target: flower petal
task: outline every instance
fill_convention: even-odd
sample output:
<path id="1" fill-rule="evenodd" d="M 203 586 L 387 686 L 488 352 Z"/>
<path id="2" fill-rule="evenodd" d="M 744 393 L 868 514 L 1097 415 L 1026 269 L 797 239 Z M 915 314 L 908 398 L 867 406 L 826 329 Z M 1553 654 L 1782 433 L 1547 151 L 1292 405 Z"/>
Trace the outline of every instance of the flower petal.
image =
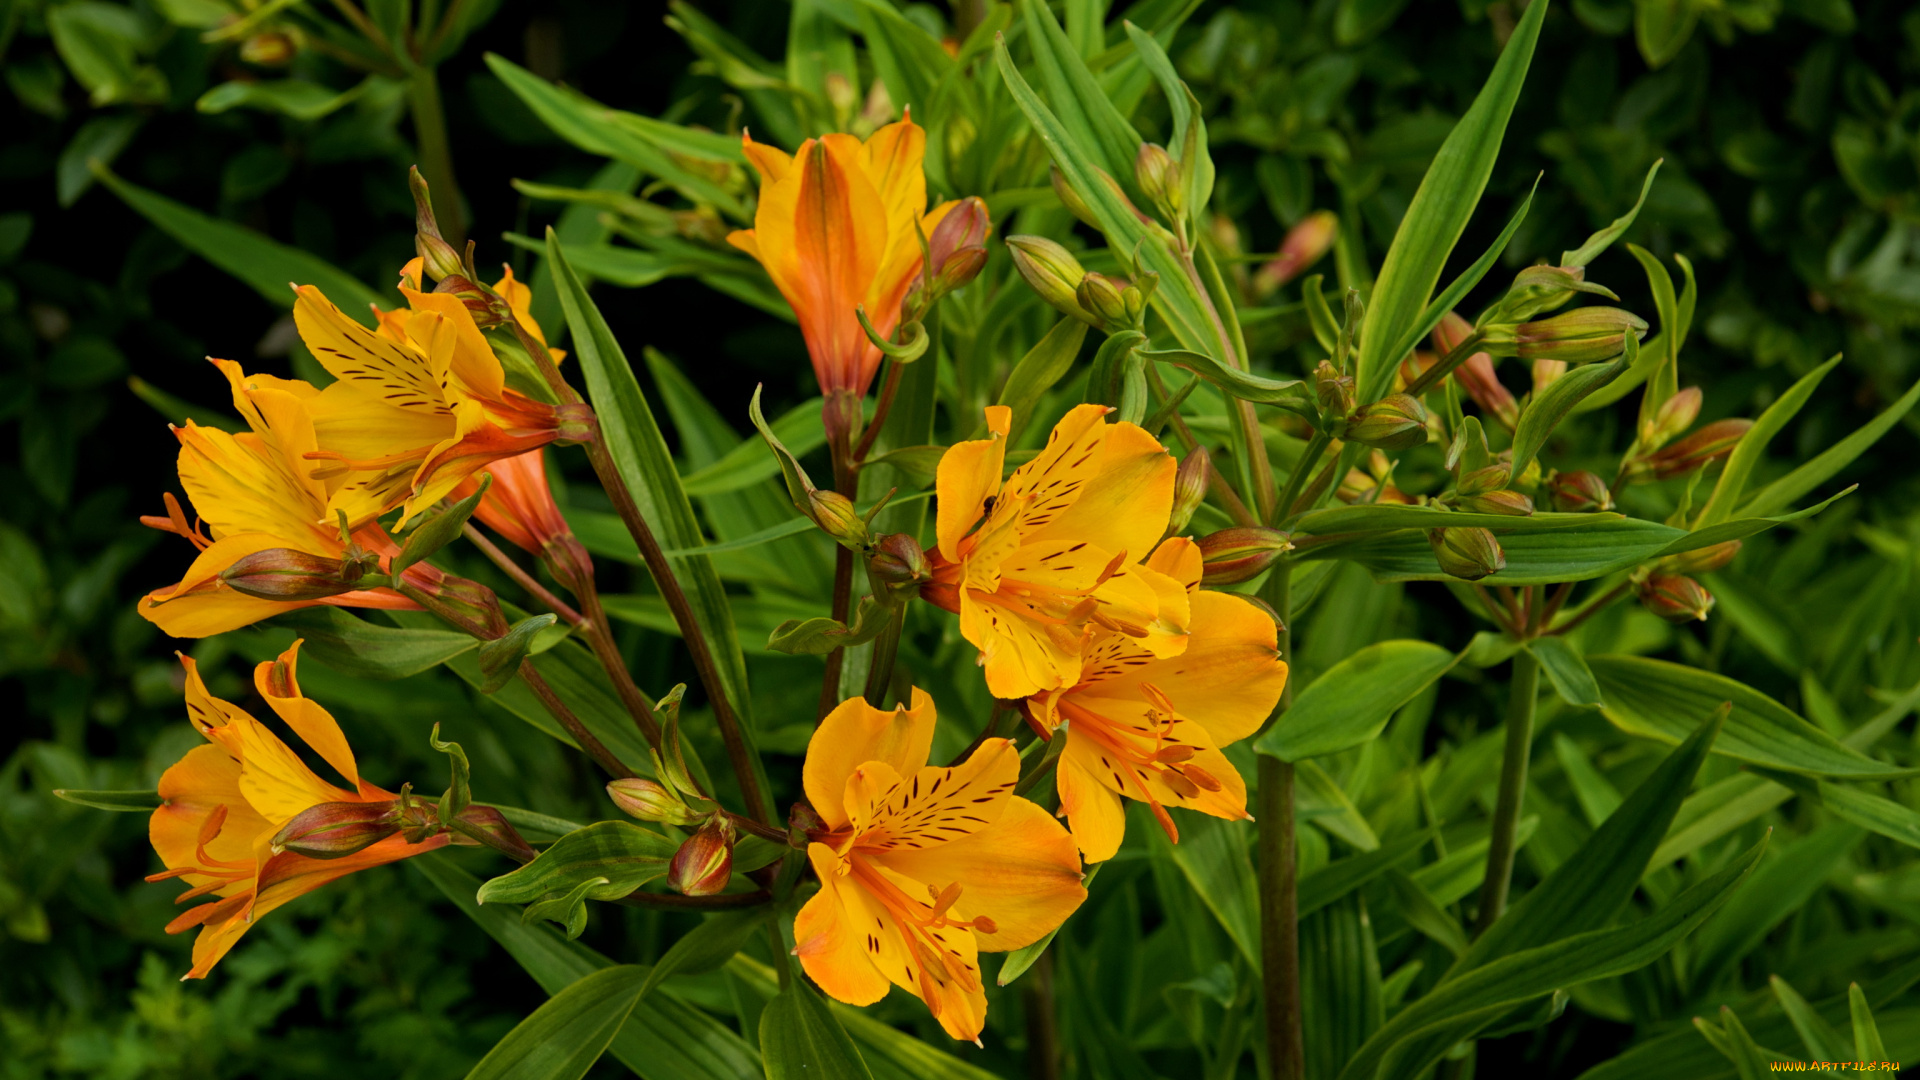
<path id="1" fill-rule="evenodd" d="M 1062 812 L 1068 819 L 1072 835 L 1085 863 L 1101 862 L 1114 857 L 1124 837 L 1126 820 L 1124 805 L 1120 796 L 1110 785 L 1103 783 L 1077 761 L 1063 755 L 1056 765 L 1056 786 Z"/>
<path id="2" fill-rule="evenodd" d="M 1005 440 L 1010 429 L 1011 407 L 991 406 L 985 409 L 986 424 L 990 434 L 987 439 L 962 441 L 954 444 L 943 454 L 936 470 L 937 513 L 936 529 L 939 553 L 950 562 L 958 562 L 960 542 L 982 515 L 985 500 L 1000 491 L 1004 466 Z"/>
<path id="3" fill-rule="evenodd" d="M 831 998 L 857 1006 L 871 1005 L 885 997 L 892 981 L 884 971 L 900 971 L 906 980 L 901 985 L 913 985 L 898 931 L 884 910 L 860 895 L 858 887 L 839 873 L 839 860 L 826 845 L 816 843 L 809 846 L 809 857 L 822 884 L 820 889 L 801 909 L 794 922 L 795 952 L 808 976 Z"/>
<path id="4" fill-rule="evenodd" d="M 845 700 L 822 721 L 809 741 L 803 772 L 803 788 L 810 805 L 834 829 L 848 823 L 842 803 L 848 780 L 859 766 L 869 761 L 883 761 L 902 774 L 911 774 L 926 764 L 935 725 L 935 708 L 931 695 L 915 687 L 908 706 L 885 710 L 874 708 L 861 695 Z"/>
<path id="5" fill-rule="evenodd" d="M 255 687 L 280 718 L 325 761 L 340 773 L 355 790 L 361 789 L 361 782 L 354 754 L 339 724 L 323 706 L 301 694 L 297 680 L 298 651 L 302 641 L 297 639 L 276 661 L 262 661 L 255 669 Z"/>
<path id="6" fill-rule="evenodd" d="M 1080 862 L 1072 836 L 1045 810 L 1025 798 L 1010 797 L 993 823 L 962 838 L 934 847 L 917 849 L 899 848 L 875 855 L 873 860 L 893 871 L 936 888 L 958 883 L 962 889 L 951 910 L 962 922 L 986 915 L 996 927 L 992 934 L 975 932 L 981 950 L 1006 951 L 1027 946 L 1058 927 L 1085 899 Z"/>

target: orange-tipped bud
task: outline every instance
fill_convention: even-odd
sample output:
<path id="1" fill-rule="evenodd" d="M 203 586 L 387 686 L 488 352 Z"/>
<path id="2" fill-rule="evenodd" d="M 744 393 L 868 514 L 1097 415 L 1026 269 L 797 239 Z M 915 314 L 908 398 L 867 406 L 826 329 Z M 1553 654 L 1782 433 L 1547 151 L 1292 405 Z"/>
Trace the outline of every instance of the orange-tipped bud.
<path id="1" fill-rule="evenodd" d="M 1690 575 L 1710 573 L 1726 567 L 1736 557 L 1744 543 L 1739 540 L 1731 540 L 1668 557 L 1659 564 L 1666 573 L 1680 575 Z"/>
<path id="2" fill-rule="evenodd" d="M 1533 392 L 1536 396 L 1551 386 L 1567 372 L 1569 366 L 1566 361 L 1558 360 L 1541 359 L 1533 361 L 1532 370 Z"/>
<path id="3" fill-rule="evenodd" d="M 286 851 L 317 859 L 332 859 L 355 854 L 401 831 L 401 809 L 397 799 L 377 802 L 346 801 L 315 805 L 295 816 L 272 837 L 270 844 L 275 853 Z"/>
<path id="4" fill-rule="evenodd" d="M 1610 510 L 1613 505 L 1612 495 L 1606 480 L 1590 471 L 1557 472 L 1549 482 L 1549 491 L 1554 509 L 1564 512 L 1596 512 Z"/>
<path id="5" fill-rule="evenodd" d="M 1448 311 L 1431 333 L 1430 339 L 1435 350 L 1442 357 L 1451 352 L 1467 339 L 1473 332 L 1473 326 L 1453 311 Z"/>
<path id="6" fill-rule="evenodd" d="M 646 778 L 633 777 L 614 780 L 606 785 L 607 794 L 621 811 L 639 820 L 677 825 L 690 825 L 705 819 L 706 815 L 693 810 L 664 785 Z"/>
<path id="7" fill-rule="evenodd" d="M 1631 470 L 1637 475 L 1650 474 L 1657 479 L 1663 480 L 1687 475 L 1712 462 L 1727 457 L 1754 423 L 1741 417 L 1713 422 L 1703 426 L 1685 437 L 1664 447 L 1655 453 L 1635 461 Z"/>
<path id="8" fill-rule="evenodd" d="M 1173 502 L 1166 535 L 1179 535 L 1186 529 L 1208 490 L 1211 466 L 1209 452 L 1203 447 L 1197 446 L 1181 460 L 1175 475 Z"/>
<path id="9" fill-rule="evenodd" d="M 1654 416 L 1644 427 L 1640 437 L 1642 448 L 1649 451 L 1658 449 L 1691 427 L 1697 419 L 1703 403 L 1703 391 L 1698 387 L 1688 387 L 1678 391 L 1661 404 Z"/>
<path id="10" fill-rule="evenodd" d="M 1257 294 L 1269 293 L 1298 277 L 1323 257 L 1333 246 L 1338 230 L 1338 217 L 1332 211 L 1320 210 L 1308 215 L 1289 230 L 1275 258 L 1263 265 L 1255 276 L 1255 290 Z"/>
<path id="11" fill-rule="evenodd" d="M 1494 490 L 1480 494 L 1462 497 L 1455 502 L 1458 509 L 1468 512 L 1515 516 L 1530 516 L 1534 511 L 1534 503 L 1528 496 L 1514 490 Z"/>
<path id="12" fill-rule="evenodd" d="M 219 575 L 225 585 L 247 596 L 273 601 L 300 601 L 324 599 L 366 587 L 363 583 L 368 568 L 365 561 L 358 559 L 331 559 L 288 548 L 276 548 L 253 553 L 238 560 Z"/>
<path id="13" fill-rule="evenodd" d="M 687 896 L 706 896 L 720 893 L 730 880 L 735 832 L 730 820 L 723 815 L 715 814 L 679 848 L 669 864 L 668 883 L 673 889 Z"/>
<path id="14" fill-rule="evenodd" d="M 1064 314 L 1098 327 L 1099 319 L 1080 304 L 1075 293 L 1087 272 L 1062 245 L 1044 237 L 1026 236 L 1009 236 L 1006 243 L 1017 271 L 1042 299 Z"/>
<path id="15" fill-rule="evenodd" d="M 1358 409 L 1348 426 L 1346 436 L 1350 441 L 1385 450 L 1402 450 L 1421 445 L 1427 441 L 1427 412 L 1418 400 L 1406 394 L 1393 394 Z"/>
<path id="16" fill-rule="evenodd" d="M 1491 354 L 1486 352 L 1474 352 L 1454 371 L 1452 377 L 1469 395 L 1485 415 L 1510 430 L 1517 426 L 1520 411 L 1517 400 L 1498 378 Z"/>
<path id="17" fill-rule="evenodd" d="M 1141 192 L 1150 200 L 1161 206 L 1170 217 L 1182 213 L 1184 201 L 1184 184 L 1180 166 L 1163 147 L 1153 143 L 1141 143 L 1135 162 L 1135 177 Z"/>
<path id="18" fill-rule="evenodd" d="M 1506 564 L 1503 551 L 1498 541 L 1489 530 L 1483 528 L 1449 527 L 1428 530 L 1429 541 L 1441 569 L 1451 576 L 1470 581 L 1477 581 L 1504 568 Z"/>
<path id="19" fill-rule="evenodd" d="M 886 585 L 898 588 L 917 586 L 929 580 L 932 574 L 931 567 L 920 544 L 909 533 L 884 534 L 874 544 L 874 554 L 869 561 L 870 573 Z"/>
<path id="20" fill-rule="evenodd" d="M 1293 548 L 1289 534 L 1280 530 L 1263 526 L 1244 526 L 1225 529 L 1211 534 L 1198 541 L 1203 561 L 1202 584 L 1212 586 L 1236 584 L 1250 580 L 1269 569 L 1282 555 Z"/>
<path id="21" fill-rule="evenodd" d="M 1649 327 L 1645 320 L 1623 309 L 1592 305 L 1546 319 L 1509 326 L 1492 326 L 1486 332 L 1486 340 L 1491 344 L 1503 346 L 1514 355 L 1524 359 L 1556 359 L 1579 364 L 1610 359 L 1624 352 L 1627 335 L 1642 336 Z"/>
<path id="22" fill-rule="evenodd" d="M 1678 624 L 1706 620 L 1715 603 L 1713 595 L 1691 577 L 1675 574 L 1655 573 L 1636 586 L 1636 594 L 1644 608 L 1668 622 Z"/>

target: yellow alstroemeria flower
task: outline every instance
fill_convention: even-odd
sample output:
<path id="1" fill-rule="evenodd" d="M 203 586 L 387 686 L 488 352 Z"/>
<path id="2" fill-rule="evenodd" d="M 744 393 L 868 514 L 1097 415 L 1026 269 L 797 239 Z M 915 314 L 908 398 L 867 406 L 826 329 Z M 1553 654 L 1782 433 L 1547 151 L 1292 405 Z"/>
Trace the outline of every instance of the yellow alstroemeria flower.
<path id="1" fill-rule="evenodd" d="M 507 389 L 503 367 L 465 305 L 454 294 L 419 291 L 419 259 L 408 264 L 400 288 L 410 309 L 376 312 L 378 330 L 369 330 L 345 315 L 314 286 L 296 286 L 295 324 L 305 344 L 337 381 L 325 388 L 311 405 L 320 448 L 308 455 L 314 476 L 329 479 L 348 477 L 329 507 L 355 518 L 405 506 L 402 523 L 450 493 L 460 482 L 488 464 L 556 441 L 569 421 L 568 412 Z"/>
<path id="2" fill-rule="evenodd" d="M 867 1005 L 882 999 L 892 984 L 920 997 L 951 1037 L 978 1042 L 987 1010 L 977 953 L 1024 948 L 1059 926 L 1086 898 L 1072 838 L 1043 808 L 1012 794 L 1020 769 L 1019 755 L 1007 739 L 987 739 L 964 763 L 945 769 L 926 765 L 936 717 L 930 696 L 915 688 L 909 708 L 878 710 L 857 696 L 844 702 L 823 721 L 810 741 L 803 771 L 804 791 L 824 827 L 810 835 L 809 858 L 822 887 L 801 909 L 794 924 L 795 951 L 805 971 L 827 994 L 848 1004 Z"/>
<path id="3" fill-rule="evenodd" d="M 247 557 L 277 548 L 337 561 L 345 554 L 340 522 L 328 509 L 343 481 L 313 479 L 307 457 L 319 448 L 310 409 L 321 392 L 304 382 L 243 373 L 238 364 L 218 359 L 211 361 L 229 381 L 233 403 L 252 430 L 235 434 L 189 422 L 173 430 L 180 443 L 177 473 L 200 522 L 192 527 L 170 494 L 167 516 L 143 516 L 145 524 L 185 537 L 201 550 L 178 584 L 149 593 L 139 604 L 140 613 L 173 637 L 200 638 L 245 626 L 288 610 L 320 604 L 360 607 L 416 609 L 418 605 L 387 589 L 356 590 L 318 600 L 272 600 L 244 594 L 223 583 L 219 575 Z M 347 523 L 355 543 L 386 558 L 398 550 L 367 509 Z M 438 576 L 438 572 L 422 565 L 414 576 Z"/>
<path id="4" fill-rule="evenodd" d="M 1107 406 L 1087 404 L 1075 407 L 1055 427 L 1044 450 L 1001 482 L 1011 410 L 1001 405 L 985 409 L 990 438 L 954 444 L 936 468 L 938 549 L 929 555 L 934 574 L 921 596 L 960 615 L 962 635 L 979 649 L 989 690 L 1000 699 L 1016 699 L 1070 685 L 1078 675 L 1088 626 L 1102 627 L 1128 637 L 1157 657 L 1177 656 L 1186 645 L 1188 593 L 1177 581 L 1141 563 L 1164 535 L 1171 511 L 1176 464 L 1161 444 L 1135 424 L 1106 422 Z"/>
<path id="5" fill-rule="evenodd" d="M 1074 685 L 1029 699 L 1028 709 L 1037 727 L 1055 736 L 1064 722 L 1067 742 L 1055 767 L 1061 810 L 1087 863 L 1103 861 L 1114 856 L 1126 831 L 1123 797 L 1147 803 L 1172 841 L 1179 835 L 1166 807 L 1180 807 L 1231 820 L 1247 819 L 1245 781 L 1220 749 L 1254 733 L 1272 712 L 1285 686 L 1289 666 L 1278 658 L 1276 626 L 1268 614 L 1244 598 L 1214 591 L 1193 591 L 1187 649 L 1175 658 L 1158 657 L 1127 636 L 1099 629 L 1089 643 L 1078 680 Z M 1195 590 L 1203 570 L 1198 546 L 1182 537 L 1162 543 L 1148 564 Z"/>
<path id="6" fill-rule="evenodd" d="M 865 142 L 838 132 L 805 141 L 793 156 L 743 136 L 744 151 L 762 178 L 753 229 L 732 232 L 728 242 L 758 259 L 796 314 L 824 395 L 830 424 L 845 417 L 843 402 L 864 396 L 882 356 L 866 337 L 855 313 L 861 304 L 876 332 L 889 338 L 898 327 L 902 302 L 923 264 L 922 231 L 930 237 L 940 220 L 957 204 L 949 200 L 926 213 L 925 132 L 908 118 L 879 129 Z"/>
<path id="7" fill-rule="evenodd" d="M 353 753 L 336 721 L 324 708 L 301 694 L 296 680 L 297 642 L 277 659 L 256 668 L 256 689 L 282 720 L 351 785 L 345 789 L 321 779 L 286 744 L 246 711 L 209 694 L 192 659 L 184 657 L 188 717 L 210 744 L 194 748 L 164 773 L 158 785 L 162 804 L 150 818 L 150 841 L 168 871 L 149 876 L 149 882 L 177 878 L 192 886 L 177 903 L 212 895 L 216 899 L 192 908 L 167 925 L 168 934 L 200 926 L 188 978 L 203 978 L 263 914 L 349 873 L 438 849 L 450 840 L 446 833 L 412 844 L 397 833 L 352 854 L 328 860 L 273 849 L 274 834 L 300 813 L 324 803 L 390 803 L 396 796 L 361 779 Z"/>

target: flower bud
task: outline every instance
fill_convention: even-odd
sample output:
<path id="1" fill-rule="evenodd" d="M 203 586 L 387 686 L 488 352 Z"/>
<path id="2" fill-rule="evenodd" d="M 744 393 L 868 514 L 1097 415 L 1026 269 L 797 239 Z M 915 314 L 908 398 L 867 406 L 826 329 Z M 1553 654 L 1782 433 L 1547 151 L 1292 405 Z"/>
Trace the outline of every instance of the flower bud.
<path id="1" fill-rule="evenodd" d="M 1737 555 L 1744 544 L 1739 540 L 1731 540 L 1671 556 L 1662 560 L 1659 565 L 1664 572 L 1677 575 L 1690 575 L 1710 573 L 1726 567 Z"/>
<path id="2" fill-rule="evenodd" d="M 1321 360 L 1315 371 L 1316 399 L 1324 419 L 1346 418 L 1355 408 L 1355 379 L 1350 375 L 1341 375 L 1329 360 Z"/>
<path id="3" fill-rule="evenodd" d="M 931 568 L 921 547 L 914 537 L 905 533 L 881 535 L 874 543 L 874 553 L 869 562 L 869 569 L 874 577 L 890 586 L 899 587 L 917 586 L 931 578 Z"/>
<path id="4" fill-rule="evenodd" d="M 1661 480 L 1683 476 L 1729 455 L 1753 423 L 1750 419 L 1732 418 L 1713 422 L 1703 426 L 1682 439 L 1632 463 L 1632 471 L 1637 475 L 1648 473 Z"/>
<path id="5" fill-rule="evenodd" d="M 409 185 L 416 207 L 416 251 L 422 260 L 425 272 L 436 282 L 451 277 L 460 276 L 464 279 L 464 265 L 459 253 L 443 238 L 437 225 L 427 182 L 415 166 L 409 170 Z"/>
<path id="6" fill-rule="evenodd" d="M 1525 268 L 1516 275 L 1508 293 L 1484 318 L 1483 322 L 1509 324 L 1527 321 L 1538 315 L 1561 308 L 1578 293 L 1592 293 L 1616 300 L 1617 296 L 1606 287 L 1584 281 L 1584 267 L 1563 267 L 1537 265 Z"/>
<path id="7" fill-rule="evenodd" d="M 1244 526 L 1225 529 L 1211 534 L 1198 541 L 1203 563 L 1202 584 L 1212 586 L 1236 584 L 1250 580 L 1268 569 L 1287 551 L 1292 550 L 1289 534 L 1277 529 L 1261 526 Z"/>
<path id="8" fill-rule="evenodd" d="M 705 896 L 720 893 L 730 880 L 735 832 L 730 820 L 722 814 L 715 814 L 678 849 L 669 864 L 668 883 L 673 889 L 687 896 Z"/>
<path id="9" fill-rule="evenodd" d="M 436 572 L 419 576 L 414 572 L 429 568 L 421 564 L 410 569 L 396 586 L 396 590 L 432 613 L 477 638 L 492 640 L 504 637 L 509 629 L 497 597 L 492 590 L 476 581 Z"/>
<path id="10" fill-rule="evenodd" d="M 1332 211 L 1320 210 L 1306 216 L 1288 231 L 1275 258 L 1263 265 L 1255 276 L 1255 291 L 1269 293 L 1294 279 L 1321 259 L 1332 247 L 1338 232 L 1338 218 Z"/>
<path id="11" fill-rule="evenodd" d="M 1435 351 L 1443 357 L 1458 347 L 1473 333 L 1473 326 L 1454 311 L 1448 311 L 1430 334 L 1430 339 Z"/>
<path id="12" fill-rule="evenodd" d="M 1474 352 L 1450 376 L 1464 389 L 1485 415 L 1510 430 L 1516 428 L 1520 411 L 1516 397 L 1498 380 L 1491 354 L 1486 352 Z"/>
<path id="13" fill-rule="evenodd" d="M 1533 393 L 1537 395 L 1543 392 L 1567 372 L 1569 364 L 1561 360 L 1540 359 L 1533 362 L 1532 369 Z"/>
<path id="14" fill-rule="evenodd" d="M 1091 209 L 1067 180 L 1057 167 L 1050 167 L 1050 182 L 1055 193 L 1063 205 L 1076 219 L 1097 230 L 1101 227 Z"/>
<path id="15" fill-rule="evenodd" d="M 456 820 L 462 826 L 485 833 L 493 838 L 493 846 L 514 849 L 523 861 L 530 862 L 538 857 L 539 852 L 532 848 L 497 808 L 488 805 L 471 803 L 458 812 Z M 483 842 L 457 829 L 451 833 L 454 844 L 477 845 Z"/>
<path id="16" fill-rule="evenodd" d="M 1183 533 L 1208 491 L 1210 472 L 1210 455 L 1204 447 L 1197 446 L 1181 460 L 1175 475 L 1172 506 L 1166 535 L 1171 536 Z"/>
<path id="17" fill-rule="evenodd" d="M 1184 185 L 1180 166 L 1163 147 L 1153 143 L 1142 143 L 1136 157 L 1135 168 L 1136 180 L 1141 191 L 1146 197 L 1162 207 L 1171 216 L 1178 216 L 1184 207 Z"/>
<path id="18" fill-rule="evenodd" d="M 616 779 L 606 785 L 607 794 L 621 811 L 639 820 L 664 823 L 678 826 L 694 824 L 703 820 L 707 815 L 694 811 L 667 787 L 653 780 L 637 777 Z"/>
<path id="19" fill-rule="evenodd" d="M 1511 490 L 1493 490 L 1480 494 L 1458 498 L 1455 503 L 1458 509 L 1467 512 L 1515 516 L 1530 516 L 1534 511 L 1534 503 L 1527 495 Z"/>
<path id="20" fill-rule="evenodd" d="M 1506 564 L 1503 551 L 1495 536 L 1488 529 L 1467 527 L 1447 527 L 1428 530 L 1428 538 L 1442 572 L 1469 581 L 1477 581 L 1504 568 Z"/>
<path id="21" fill-rule="evenodd" d="M 278 31 L 268 31 L 247 36 L 239 48 L 239 58 L 247 64 L 263 67 L 281 67 L 291 62 L 298 50 L 293 37 Z"/>
<path id="22" fill-rule="evenodd" d="M 1491 343 L 1510 345 L 1514 355 L 1524 359 L 1555 359 L 1578 363 L 1608 360 L 1624 351 L 1627 333 L 1639 338 L 1649 328 L 1645 320 L 1622 309 L 1600 306 L 1579 308 L 1548 319 L 1506 327 L 1491 327 L 1486 338 Z"/>
<path id="23" fill-rule="evenodd" d="M 1134 322 L 1124 293 L 1131 287 L 1126 280 L 1095 272 L 1087 272 L 1076 289 L 1077 306 L 1096 317 L 1098 324 L 1110 332 L 1132 328 Z"/>
<path id="24" fill-rule="evenodd" d="M 1715 603 L 1713 595 L 1691 577 L 1657 572 L 1636 585 L 1636 594 L 1645 609 L 1671 623 L 1679 624 L 1706 620 Z"/>
<path id="25" fill-rule="evenodd" d="M 1498 491 L 1507 487 L 1511 480 L 1511 470 L 1507 464 L 1497 462 L 1469 471 L 1465 471 L 1456 479 L 1455 494 L 1461 497 L 1476 497 Z"/>
<path id="26" fill-rule="evenodd" d="M 1157 289 L 1160 275 L 1154 271 L 1142 271 L 1137 273 L 1128 287 L 1123 290 L 1122 295 L 1130 326 L 1137 328 L 1143 322 L 1148 302 Z"/>
<path id="27" fill-rule="evenodd" d="M 1596 512 L 1610 510 L 1613 505 L 1612 495 L 1606 480 L 1590 471 L 1557 472 L 1548 483 L 1553 509 L 1564 512 Z"/>
<path id="28" fill-rule="evenodd" d="M 401 815 L 397 799 L 375 802 L 350 801 L 319 804 L 299 813 L 285 824 L 270 840 L 271 850 L 276 853 L 286 851 L 316 859 L 333 859 L 357 853 L 399 832 Z"/>
<path id="29" fill-rule="evenodd" d="M 856 551 L 865 549 L 870 542 L 867 527 L 851 500 L 835 491 L 816 489 L 808 492 L 808 515 L 820 529 L 843 546 Z"/>
<path id="30" fill-rule="evenodd" d="M 1392 394 L 1359 409 L 1349 423 L 1346 436 L 1351 441 L 1386 450 L 1404 450 L 1427 442 L 1427 412 L 1417 399 L 1405 394 Z"/>
<path id="31" fill-rule="evenodd" d="M 275 601 L 302 601 L 328 598 L 361 588 L 360 582 L 368 568 L 365 561 L 358 559 L 331 559 L 288 548 L 277 548 L 256 552 L 238 560 L 218 575 L 223 583 L 246 596 Z"/>
<path id="32" fill-rule="evenodd" d="M 797 802 L 791 806 L 788 827 L 789 839 L 798 847 L 803 848 L 816 835 L 829 831 L 823 819 L 811 806 L 803 802 Z"/>
<path id="33" fill-rule="evenodd" d="M 1042 299 L 1061 312 L 1095 326 L 1099 325 L 1099 319 L 1082 306 L 1076 296 L 1076 290 L 1087 273 L 1064 247 L 1049 239 L 1031 236 L 1012 236 L 1007 238 L 1006 243 L 1018 272 Z"/>
<path id="34" fill-rule="evenodd" d="M 1650 421 L 1644 425 L 1640 438 L 1642 448 L 1649 451 L 1658 449 L 1691 427 L 1697 418 L 1703 403 L 1703 393 L 1699 387 L 1688 387 L 1678 391 L 1661 404 Z"/>
<path id="35" fill-rule="evenodd" d="M 936 298 L 970 283 L 984 266 L 987 255 L 985 241 L 992 228 L 985 201 L 974 195 L 963 200 L 943 217 L 928 240 L 929 247 L 926 277 L 932 282 L 930 292 Z"/>

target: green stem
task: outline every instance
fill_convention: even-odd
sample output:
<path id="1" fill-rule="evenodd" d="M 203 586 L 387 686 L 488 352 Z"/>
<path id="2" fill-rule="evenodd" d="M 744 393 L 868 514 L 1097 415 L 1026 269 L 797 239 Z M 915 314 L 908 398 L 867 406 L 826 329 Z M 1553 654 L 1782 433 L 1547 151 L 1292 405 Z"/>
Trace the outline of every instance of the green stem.
<path id="1" fill-rule="evenodd" d="M 1264 1022 L 1271 1076 L 1276 1080 L 1299 1080 L 1304 1075 L 1303 1034 L 1298 931 L 1297 852 L 1293 765 L 1263 753 L 1258 759 L 1257 788 L 1258 867 L 1261 896 L 1260 915 Z M 1290 628 L 1291 562 L 1284 559 L 1275 567 L 1262 590 L 1262 597 L 1279 616 L 1277 643 L 1280 659 L 1291 662 L 1293 653 Z M 1290 674 L 1279 704 L 1265 726 L 1274 724 L 1292 703 L 1294 682 Z"/>
<path id="2" fill-rule="evenodd" d="M 1061 1068 L 1054 985 L 1054 960 L 1053 949 L 1042 953 L 1035 961 L 1025 980 L 1027 1053 L 1027 1071 L 1032 1080 L 1059 1080 Z"/>
<path id="3" fill-rule="evenodd" d="M 413 68 L 408 81 L 408 99 L 415 135 L 420 168 L 432 191 L 439 194 L 436 217 L 443 237 L 457 251 L 464 247 L 465 239 L 464 211 L 454 172 L 445 114 L 435 67 L 422 64 Z"/>
<path id="4" fill-rule="evenodd" d="M 1468 359 L 1483 341 L 1483 335 L 1477 331 L 1470 334 L 1435 365 L 1425 370 L 1404 392 L 1417 399 Z"/>
<path id="5" fill-rule="evenodd" d="M 565 728 L 582 750 L 592 756 L 601 767 L 616 779 L 633 778 L 636 774 L 622 762 L 586 728 L 539 674 L 530 659 L 521 662 L 518 674 L 555 719 Z"/>
<path id="6" fill-rule="evenodd" d="M 1497 921 L 1505 910 L 1517 848 L 1516 833 L 1524 799 L 1538 687 L 1539 665 L 1531 652 L 1523 650 L 1514 655 L 1507 716 L 1505 747 L 1486 869 L 1474 930 L 1477 938 Z"/>
<path id="7" fill-rule="evenodd" d="M 1287 515 L 1305 487 L 1307 479 L 1318 465 L 1331 441 L 1331 437 L 1323 430 L 1316 430 L 1291 471 L 1285 487 L 1272 509 L 1263 519 L 1268 524 L 1276 524 L 1275 515 Z"/>
<path id="8" fill-rule="evenodd" d="M 885 707 L 892 681 L 900 637 L 904 629 L 905 605 L 893 607 L 887 626 L 875 640 L 864 695 L 869 704 L 877 708 Z"/>

